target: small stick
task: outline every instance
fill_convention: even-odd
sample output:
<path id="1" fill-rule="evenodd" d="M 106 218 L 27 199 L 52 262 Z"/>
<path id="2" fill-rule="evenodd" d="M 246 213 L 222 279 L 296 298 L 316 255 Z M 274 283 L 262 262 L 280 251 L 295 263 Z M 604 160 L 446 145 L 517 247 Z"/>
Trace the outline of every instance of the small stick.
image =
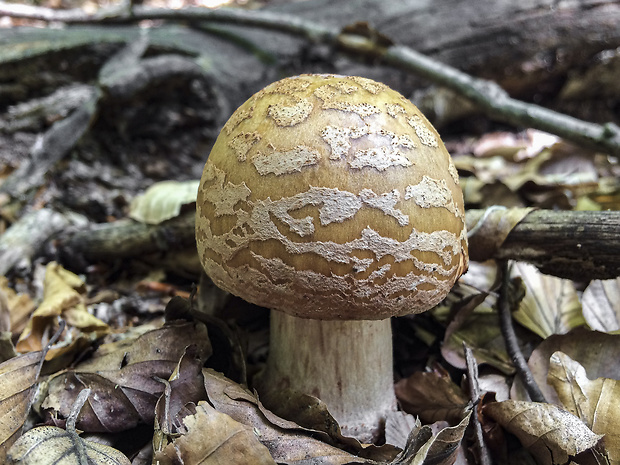
<path id="1" fill-rule="evenodd" d="M 502 274 L 503 272 L 502 284 L 499 291 L 498 308 L 500 319 L 500 327 L 505 343 L 507 351 L 532 401 L 537 402 L 546 402 L 544 395 L 537 384 L 529 367 L 519 347 L 517 338 L 512 321 L 512 307 L 509 294 L 510 284 L 510 276 L 508 262 L 504 261 L 502 264 Z"/>
<path id="2" fill-rule="evenodd" d="M 478 367 L 472 351 L 463 341 L 463 345 L 467 367 L 467 376 L 472 404 L 472 420 L 474 428 L 477 447 L 480 455 L 480 465 L 492 465 L 490 454 L 483 437 L 482 428 L 477 412 L 477 406 L 480 399 L 480 391 L 478 379 Z"/>

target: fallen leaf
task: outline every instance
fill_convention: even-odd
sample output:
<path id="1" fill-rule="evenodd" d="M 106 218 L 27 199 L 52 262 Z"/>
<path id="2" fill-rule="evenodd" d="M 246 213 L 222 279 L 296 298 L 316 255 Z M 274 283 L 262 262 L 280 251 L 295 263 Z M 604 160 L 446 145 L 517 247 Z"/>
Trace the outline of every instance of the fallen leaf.
<path id="1" fill-rule="evenodd" d="M 546 338 L 554 334 L 563 334 L 577 327 L 584 326 L 586 322 L 581 311 L 581 306 L 574 285 L 572 281 L 542 274 L 535 266 L 525 263 L 517 262 L 513 264 L 512 275 L 520 277 L 525 285 L 526 289 L 526 294 L 513 316 L 515 320 L 541 337 Z"/>
<path id="2" fill-rule="evenodd" d="M 0 463 L 4 463 L 7 451 L 18 438 L 30 407 L 30 399 L 31 391 L 37 380 L 42 352 L 31 352 L 27 354 L 20 355 L 0 364 Z"/>
<path id="3" fill-rule="evenodd" d="M 620 379 L 620 363 L 609 363 L 610 360 L 620 360 L 620 335 L 612 335 L 583 328 L 578 328 L 565 335 L 554 335 L 541 342 L 532 353 L 528 361 L 529 366 L 534 378 L 548 402 L 560 404 L 555 390 L 547 384 L 550 356 L 557 351 L 561 351 L 580 363 L 585 369 L 590 379 L 602 378 Z M 511 399 L 529 399 L 522 389 L 522 385 L 517 378 L 511 391 Z"/>
<path id="4" fill-rule="evenodd" d="M 160 451 L 170 442 L 170 438 L 186 431 L 183 425 L 183 419 L 189 414 L 195 414 L 195 405 L 207 399 L 202 372 L 203 361 L 195 345 L 187 347 L 178 364 L 168 380 L 160 380 L 165 386 L 163 395 L 158 399 L 155 409 L 155 431 L 153 441 L 153 451 Z"/>
<path id="5" fill-rule="evenodd" d="M 589 379 L 583 366 L 562 352 L 555 352 L 550 358 L 549 379 L 549 384 L 554 387 L 561 402 L 567 410 L 585 422 L 594 433 L 604 435 L 608 454 L 612 463 L 620 464 L 620 415 L 617 407 L 620 403 L 620 381 L 607 378 Z"/>
<path id="6" fill-rule="evenodd" d="M 595 330 L 605 332 L 612 332 L 620 330 L 620 278 L 609 280 L 595 280 L 591 281 L 583 293 L 582 300 L 584 317 L 590 327 Z"/>
<path id="7" fill-rule="evenodd" d="M 400 380 L 395 386 L 396 396 L 403 410 L 411 414 L 419 416 L 422 421 L 426 423 L 443 420 L 453 423 L 461 420 L 469 399 L 453 381 L 446 370 L 438 366 L 433 371 L 427 372 L 416 372 L 408 378 Z"/>
<path id="8" fill-rule="evenodd" d="M 483 406 L 483 414 L 490 417 L 519 439 L 521 443 L 536 459 L 539 465 L 564 464 L 577 455 L 588 451 L 597 447 L 602 437 L 592 432 L 582 420 L 568 412 L 552 404 L 508 400 L 489 404 Z"/>
<path id="9" fill-rule="evenodd" d="M 9 287 L 7 278 L 3 276 L 0 276 L 0 291 L 5 294 L 9 321 L 9 327 L 12 332 L 17 333 L 21 332 L 24 328 L 32 312 L 35 308 L 35 305 L 29 295 L 22 293 L 16 293 L 13 289 Z"/>
<path id="10" fill-rule="evenodd" d="M 183 422 L 187 432 L 175 439 L 162 450 L 155 453 L 154 462 L 163 465 L 181 463 L 196 465 L 215 465 L 224 464 L 247 465 L 275 465 L 276 463 L 265 446 L 257 438 L 258 434 L 254 429 L 235 420 L 228 415 L 219 412 L 203 400 L 196 408 L 196 414 L 184 417 Z"/>
<path id="11" fill-rule="evenodd" d="M 438 432 L 434 432 L 433 427 L 428 425 L 422 426 L 418 423 L 417 427 L 411 433 L 406 446 L 400 454 L 390 463 L 393 465 L 422 465 L 426 464 L 441 465 L 452 465 L 456 459 L 457 454 L 466 429 L 469 423 L 470 414 L 467 414 L 460 422 L 459 424 L 453 427 L 440 427 Z"/>
<path id="12" fill-rule="evenodd" d="M 168 180 L 154 184 L 145 191 L 145 193 L 133 199 L 130 206 L 129 217 L 137 221 L 148 224 L 158 224 L 164 221 L 178 216 L 183 205 L 196 202 L 196 198 L 199 184 L 199 180 L 185 181 L 182 182 L 178 181 Z"/>
<path id="13" fill-rule="evenodd" d="M 533 209 L 531 208 L 506 208 L 495 205 L 482 210 L 476 210 L 481 213 L 478 215 L 467 214 L 467 222 L 468 240 L 470 244 L 470 249 L 477 254 L 470 255 L 470 259 L 481 262 L 491 259 L 497 255 L 497 253 L 508 236 L 512 231 Z"/>
<path id="14" fill-rule="evenodd" d="M 294 422 L 280 418 L 261 407 L 255 396 L 245 388 L 226 378 L 222 375 L 210 369 L 204 369 L 205 386 L 211 403 L 217 411 L 228 415 L 235 420 L 253 429 L 262 444 L 266 446 L 274 460 L 278 463 L 295 465 L 313 463 L 325 465 L 343 465 L 351 463 L 370 464 L 376 464 L 375 460 L 357 456 L 319 440 L 317 437 L 327 437 L 324 433 L 308 431 Z M 389 461 L 398 453 L 393 447 L 387 446 L 389 452 L 377 451 L 372 447 L 367 448 L 369 454 L 375 453 L 385 461 Z M 359 447 L 360 454 L 367 450 Z"/>
<path id="15" fill-rule="evenodd" d="M 54 417 L 66 418 L 79 392 L 86 387 L 93 391 L 79 417 L 78 428 L 88 432 L 117 432 L 127 430 L 141 423 L 149 424 L 153 422 L 156 402 L 164 390 L 164 385 L 155 378 L 167 379 L 171 376 L 188 345 L 195 344 L 202 363 L 209 357 L 211 350 L 206 329 L 203 323 L 169 322 L 160 328 L 146 333 L 131 341 L 123 341 L 117 344 L 116 350 L 105 346 L 100 347 L 92 358 L 80 364 L 74 369 L 57 375 L 49 380 L 49 393 L 42 406 Z"/>
<path id="16" fill-rule="evenodd" d="M 43 300 L 33 314 L 19 338 L 15 349 L 22 352 L 41 350 L 47 342 L 47 335 L 51 335 L 56 330 L 55 326 L 59 317 L 66 321 L 68 328 L 67 334 L 63 340 L 51 347 L 46 356 L 46 360 L 50 360 L 79 346 L 86 340 L 88 345 L 92 338 L 97 338 L 109 332 L 109 326 L 89 313 L 85 304 L 85 284 L 78 276 L 66 270 L 56 262 L 50 262 L 46 267 L 43 296 Z"/>
<path id="17" fill-rule="evenodd" d="M 125 455 L 112 447 L 80 438 L 75 431 L 67 431 L 61 428 L 53 426 L 40 426 L 32 429 L 25 433 L 9 450 L 8 458 L 14 465 L 81 465 L 85 464 L 100 465 L 130 465 L 131 463 Z"/>

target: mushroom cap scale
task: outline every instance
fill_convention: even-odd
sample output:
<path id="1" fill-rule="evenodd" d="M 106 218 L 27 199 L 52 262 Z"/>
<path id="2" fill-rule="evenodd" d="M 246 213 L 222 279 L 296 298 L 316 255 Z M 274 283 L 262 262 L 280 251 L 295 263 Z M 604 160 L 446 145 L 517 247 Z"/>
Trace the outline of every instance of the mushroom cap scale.
<path id="1" fill-rule="evenodd" d="M 198 191 L 196 229 L 198 252 L 206 272 L 218 286 L 250 302 L 299 317 L 323 319 L 379 319 L 425 311 L 441 301 L 467 266 L 467 244 L 462 193 L 458 184 L 458 174 L 437 132 L 411 102 L 381 83 L 364 78 L 327 75 L 303 75 L 275 82 L 248 99 L 231 117 L 219 135 L 206 164 Z"/>

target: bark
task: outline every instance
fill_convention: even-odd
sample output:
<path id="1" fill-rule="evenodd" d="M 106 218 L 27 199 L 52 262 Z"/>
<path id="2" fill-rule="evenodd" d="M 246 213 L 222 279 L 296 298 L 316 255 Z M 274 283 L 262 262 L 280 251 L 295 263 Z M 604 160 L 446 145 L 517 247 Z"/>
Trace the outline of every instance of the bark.
<path id="1" fill-rule="evenodd" d="M 511 259 L 529 262 L 537 266 L 542 272 L 565 278 L 581 281 L 593 279 L 610 279 L 620 276 L 620 243 L 618 239 L 620 232 L 620 212 L 614 211 L 597 212 L 587 211 L 557 211 L 537 210 L 526 215 L 509 234 L 494 255 L 495 259 Z M 471 252 L 471 258 L 477 259 L 475 247 Z M 468 219 L 475 213 L 471 211 L 468 214 Z"/>

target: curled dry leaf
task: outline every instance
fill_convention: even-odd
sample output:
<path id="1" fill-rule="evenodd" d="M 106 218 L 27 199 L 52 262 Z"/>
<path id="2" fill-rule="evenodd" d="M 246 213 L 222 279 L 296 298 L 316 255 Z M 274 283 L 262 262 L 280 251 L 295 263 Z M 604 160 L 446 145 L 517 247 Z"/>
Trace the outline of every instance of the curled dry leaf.
<path id="1" fill-rule="evenodd" d="M 116 449 L 108 446 L 80 438 L 76 432 L 53 426 L 44 426 L 30 429 L 9 449 L 8 458 L 14 465 L 81 465 L 85 464 L 94 465 L 130 465 L 128 458 Z"/>
<path id="2" fill-rule="evenodd" d="M 37 380 L 40 360 L 44 353 L 41 352 L 30 352 L 30 353 L 18 356 L 0 364 L 0 463 L 5 463 L 6 454 L 8 449 L 18 438 L 30 407 L 30 393 Z"/>
<path id="3" fill-rule="evenodd" d="M 243 387 L 226 378 L 222 375 L 210 369 L 204 369 L 203 374 L 210 403 L 220 412 L 226 414 L 238 422 L 250 427 L 255 431 L 260 442 L 267 447 L 274 460 L 278 463 L 290 465 L 311 463 L 319 465 L 342 465 L 351 463 L 368 464 L 377 464 L 375 460 L 360 457 L 340 449 L 318 439 L 312 436 L 322 437 L 321 433 L 315 434 L 290 421 L 278 417 L 272 413 L 262 408 L 254 395 Z M 384 461 L 389 461 L 398 454 L 393 448 L 388 447 L 392 453 L 389 454 L 389 459 L 385 460 L 387 454 L 370 449 L 369 453 L 374 453 Z M 360 446 L 360 454 L 364 451 Z"/>
<path id="4" fill-rule="evenodd" d="M 182 463 L 194 465 L 214 465 L 226 463 L 238 465 L 275 465 L 276 463 L 265 446 L 257 438 L 258 433 L 254 429 L 235 420 L 228 415 L 219 412 L 207 403 L 203 401 L 198 404 L 195 414 L 186 416 L 183 420 L 184 425 L 187 432 L 175 439 L 161 450 L 155 453 L 154 462 L 163 465 Z"/>
<path id="5" fill-rule="evenodd" d="M 554 335 L 544 340 L 532 353 L 528 361 L 529 366 L 536 382 L 543 392 L 548 402 L 560 404 L 555 390 L 547 384 L 550 356 L 557 351 L 561 351 L 580 363 L 585 369 L 589 379 L 603 378 L 620 379 L 620 363 L 609 363 L 609 361 L 620 360 L 620 335 L 613 335 L 590 330 L 583 328 L 579 328 L 564 335 Z M 517 399 L 528 399 L 520 388 L 520 384 L 518 380 L 514 383 L 510 398 Z"/>
<path id="6" fill-rule="evenodd" d="M 171 376 L 188 345 L 195 344 L 199 358 L 203 363 L 209 356 L 211 351 L 206 328 L 203 323 L 188 323 L 170 322 L 158 329 L 146 333 L 138 337 L 129 345 L 126 340 L 118 344 L 118 349 L 112 351 L 110 347 L 101 346 L 91 359 L 79 365 L 74 369 L 55 376 L 49 382 L 49 393 L 43 404 L 43 408 L 48 410 L 53 417 L 66 418 L 77 395 L 83 388 L 89 388 L 93 391 L 79 417 L 78 428 L 88 432 L 115 432 L 124 431 L 142 423 L 153 423 L 155 404 L 164 390 L 164 385 L 155 378 L 167 379 Z M 100 350 L 104 355 L 99 356 Z"/>
<path id="7" fill-rule="evenodd" d="M 441 427 L 437 433 L 434 433 L 432 426 L 426 425 L 421 428 L 418 422 L 418 427 L 412 431 L 409 437 L 407 446 L 390 465 L 421 465 L 425 464 L 442 465 L 451 465 L 455 462 L 457 454 L 470 419 L 471 414 L 467 414 L 455 427 Z"/>
<path id="8" fill-rule="evenodd" d="M 605 332 L 612 332 L 620 330 L 620 278 L 609 280 L 592 280 L 585 290 L 582 297 L 583 311 L 584 317 L 590 327 L 595 330 Z"/>
<path id="9" fill-rule="evenodd" d="M 517 261 L 512 268 L 512 276 L 517 276 L 521 278 L 526 287 L 526 294 L 521 302 L 517 311 L 512 314 L 518 322 L 543 338 L 546 338 L 554 334 L 563 334 L 577 327 L 584 326 L 586 322 L 583 316 L 579 299 L 572 281 L 542 274 L 535 266 Z"/>
<path id="10" fill-rule="evenodd" d="M 202 373 L 202 360 L 196 346 L 187 347 L 177 366 L 168 380 L 160 380 L 165 386 L 164 392 L 157 402 L 155 410 L 155 431 L 153 441 L 153 451 L 161 451 L 168 443 L 171 436 L 186 432 L 183 421 L 186 415 L 195 413 L 195 405 L 207 398 Z"/>
<path id="11" fill-rule="evenodd" d="M 46 359 L 50 360 L 84 343 L 88 344 L 92 337 L 100 337 L 109 331 L 107 324 L 90 314 L 85 306 L 85 284 L 78 276 L 65 269 L 56 262 L 50 262 L 46 267 L 43 296 L 43 300 L 30 319 L 20 337 L 16 347 L 18 351 L 23 352 L 39 350 L 46 344 L 45 336 L 56 323 L 58 316 L 65 320 L 72 334 L 66 341 L 62 341 L 48 351 Z"/>
<path id="12" fill-rule="evenodd" d="M 507 401 L 488 404 L 483 407 L 483 414 L 488 416 L 497 422 L 505 429 L 516 436 L 524 447 L 530 451 L 540 465 L 547 465 L 568 463 L 571 458 L 597 447 L 602 436 L 593 433 L 582 420 L 570 413 L 554 405 L 520 401 L 507 400 Z"/>
<path id="13" fill-rule="evenodd" d="M 611 463 L 620 464 L 620 415 L 617 407 L 620 403 L 620 381 L 607 378 L 589 379 L 583 366 L 562 352 L 555 352 L 550 358 L 549 383 L 556 391 L 561 402 L 567 410 L 581 419 L 591 428 L 593 432 L 605 436 L 605 443 Z"/>
<path id="14" fill-rule="evenodd" d="M 532 208 L 513 208 L 507 209 L 503 207 L 496 206 L 492 206 L 484 210 L 477 210 L 481 213 L 477 215 L 468 214 L 466 217 L 468 234 L 468 239 L 470 246 L 470 259 L 481 262 L 497 256 L 497 252 L 515 226 L 533 210 Z"/>
<path id="15" fill-rule="evenodd" d="M 403 410 L 411 414 L 418 416 L 426 423 L 443 420 L 453 423 L 461 420 L 469 399 L 452 380 L 445 369 L 438 367 L 430 372 L 416 372 L 408 378 L 400 380 L 395 386 L 396 395 Z"/>
<path id="16" fill-rule="evenodd" d="M 0 317 L 3 320 L 8 317 L 9 321 L 8 329 L 14 333 L 21 332 L 24 328 L 31 314 L 35 307 L 34 303 L 28 294 L 21 293 L 17 293 L 8 285 L 8 281 L 6 277 L 0 275 L 0 291 L 5 295 L 8 314 Z"/>

